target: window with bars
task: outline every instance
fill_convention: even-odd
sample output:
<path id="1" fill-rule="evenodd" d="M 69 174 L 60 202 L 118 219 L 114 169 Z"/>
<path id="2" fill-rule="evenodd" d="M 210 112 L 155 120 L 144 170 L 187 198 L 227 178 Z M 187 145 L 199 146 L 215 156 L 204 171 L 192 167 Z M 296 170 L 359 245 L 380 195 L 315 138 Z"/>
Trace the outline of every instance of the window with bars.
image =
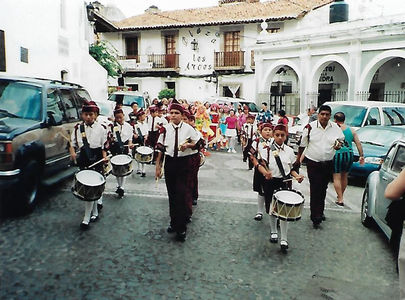
<path id="1" fill-rule="evenodd" d="M 176 45 L 175 36 L 173 35 L 166 35 L 165 38 L 165 48 L 166 54 L 175 54 L 176 52 Z"/>
<path id="2" fill-rule="evenodd" d="M 129 56 L 137 56 L 138 54 L 138 37 L 127 37 L 126 39 L 125 37 L 126 51 L 126 55 Z"/>
<path id="3" fill-rule="evenodd" d="M 225 32 L 224 35 L 224 52 L 229 52 L 240 51 L 240 31 L 234 31 L 232 32 Z"/>

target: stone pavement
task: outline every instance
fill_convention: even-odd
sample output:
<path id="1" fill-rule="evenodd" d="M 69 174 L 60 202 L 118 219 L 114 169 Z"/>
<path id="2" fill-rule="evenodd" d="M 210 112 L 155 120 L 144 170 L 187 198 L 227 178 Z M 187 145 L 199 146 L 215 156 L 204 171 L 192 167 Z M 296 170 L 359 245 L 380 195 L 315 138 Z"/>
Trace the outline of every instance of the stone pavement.
<path id="1" fill-rule="evenodd" d="M 269 223 L 266 217 L 261 223 L 253 220 L 256 209 L 256 195 L 248 192 L 252 185 L 245 175 L 250 173 L 243 169 L 244 165 L 233 163 L 239 159 L 239 155 L 218 153 L 211 156 L 201 171 L 201 197 L 188 230 L 187 240 L 183 243 L 177 242 L 165 231 L 169 221 L 167 201 L 163 181 L 156 186 L 152 176 L 152 168 L 148 169 L 147 177 L 133 189 L 135 183 L 129 182 L 127 197 L 118 200 L 114 194 L 114 178 L 109 178 L 101 219 L 86 232 L 80 232 L 79 225 L 83 212 L 83 203 L 73 198 L 69 190 L 70 181 L 46 192 L 36 210 L 30 215 L 21 218 L 1 220 L 0 229 L 0 299 L 398 299 L 398 281 L 392 254 L 383 235 L 377 231 L 364 228 L 360 223 L 358 213 L 352 213 L 351 208 L 337 209 L 329 202 L 326 213 L 327 219 L 319 230 L 314 230 L 308 216 L 309 210 L 304 208 L 303 219 L 290 225 L 289 236 L 290 249 L 287 255 L 280 253 L 279 246 L 269 243 Z M 230 164 L 229 169 L 217 167 L 223 164 Z M 139 181 L 138 175 L 133 174 L 134 181 Z"/>

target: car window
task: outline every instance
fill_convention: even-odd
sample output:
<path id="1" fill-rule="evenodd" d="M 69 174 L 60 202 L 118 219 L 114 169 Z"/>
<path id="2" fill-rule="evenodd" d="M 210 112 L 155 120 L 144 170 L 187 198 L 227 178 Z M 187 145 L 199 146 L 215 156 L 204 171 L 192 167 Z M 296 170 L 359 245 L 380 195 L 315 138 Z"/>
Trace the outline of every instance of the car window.
<path id="1" fill-rule="evenodd" d="M 387 170 L 389 166 L 393 156 L 396 147 L 391 147 L 386 156 L 382 165 L 382 168 L 386 170 Z"/>
<path id="2" fill-rule="evenodd" d="M 36 120 L 41 120 L 42 118 L 41 111 L 42 113 L 42 92 L 40 87 L 33 86 L 27 83 L 4 80 L 0 80 L 0 115 L 3 116 Z"/>
<path id="3" fill-rule="evenodd" d="M 396 173 L 400 173 L 402 170 L 405 164 L 405 147 L 403 146 L 399 146 L 398 150 L 393 161 L 392 167 L 392 171 Z"/>
<path id="4" fill-rule="evenodd" d="M 383 113 L 385 125 L 405 125 L 405 108 L 401 107 L 384 107 L 383 109 Z"/>
<path id="5" fill-rule="evenodd" d="M 333 115 L 338 112 L 343 112 L 345 115 L 345 122 L 348 126 L 353 127 L 361 127 L 365 116 L 367 111 L 368 110 L 364 107 L 351 105 L 345 105 L 331 104 L 332 111 L 332 115 Z"/>
<path id="6" fill-rule="evenodd" d="M 48 89 L 47 92 L 47 113 L 48 117 L 51 113 L 52 114 L 55 120 L 61 120 L 65 118 L 63 108 L 62 102 L 61 101 L 56 90 L 54 89 Z"/>
<path id="7" fill-rule="evenodd" d="M 371 108 L 367 117 L 365 124 L 365 126 L 370 125 L 381 125 L 381 120 L 378 107 L 377 109 L 376 107 L 372 108 Z"/>
<path id="8" fill-rule="evenodd" d="M 372 144 L 389 147 L 393 142 L 400 139 L 403 135 L 401 132 L 395 131 L 389 129 L 379 130 L 376 129 L 371 126 L 367 127 L 360 128 L 357 132 L 357 134 L 359 138 L 362 143 L 367 143 Z"/>
<path id="9" fill-rule="evenodd" d="M 71 90 L 67 90 L 63 89 L 59 91 L 61 96 L 62 101 L 65 111 L 65 115 L 66 121 L 70 122 L 71 121 L 76 120 L 79 118 L 78 111 L 77 112 L 74 96 Z"/>
<path id="10" fill-rule="evenodd" d="M 118 103 L 122 103 L 125 106 L 132 106 L 130 105 L 134 102 L 137 102 L 139 108 L 145 108 L 145 102 L 143 96 L 137 95 L 130 95 L 116 94 L 112 94 L 109 99 L 109 100 L 114 101 Z"/>
<path id="11" fill-rule="evenodd" d="M 255 103 L 245 102 L 239 102 L 243 105 L 241 106 L 246 105 L 249 107 L 249 111 L 254 113 L 258 113 L 259 111 L 259 109 Z"/>

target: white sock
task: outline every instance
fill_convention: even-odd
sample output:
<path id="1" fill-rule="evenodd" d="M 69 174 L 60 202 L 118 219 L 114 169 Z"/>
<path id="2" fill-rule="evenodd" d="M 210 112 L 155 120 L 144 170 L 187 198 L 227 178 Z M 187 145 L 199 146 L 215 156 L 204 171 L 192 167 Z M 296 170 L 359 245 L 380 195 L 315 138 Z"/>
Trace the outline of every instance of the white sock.
<path id="1" fill-rule="evenodd" d="M 82 223 L 88 224 L 90 222 L 90 218 L 94 209 L 93 205 L 94 206 L 96 206 L 96 210 L 97 209 L 97 205 L 94 205 L 97 202 L 95 201 L 85 201 L 84 205 L 85 207 L 85 212 Z M 98 211 L 97 214 L 98 216 Z"/>
<path id="2" fill-rule="evenodd" d="M 145 173 L 145 164 L 143 163 L 141 164 L 142 168 L 142 173 Z"/>
<path id="3" fill-rule="evenodd" d="M 270 225 L 271 233 L 274 234 L 272 233 L 276 233 L 278 232 L 277 229 L 277 217 L 273 215 L 270 215 Z"/>
<path id="4" fill-rule="evenodd" d="M 101 196 L 97 201 L 97 203 L 102 205 L 103 203 L 103 196 Z"/>
<path id="5" fill-rule="evenodd" d="M 125 180 L 125 177 L 116 177 L 118 186 L 119 187 L 123 188 Z"/>
<path id="6" fill-rule="evenodd" d="M 262 213 L 263 215 L 265 203 L 265 197 L 258 194 L 258 208 L 257 212 L 260 213 Z"/>
<path id="7" fill-rule="evenodd" d="M 138 162 L 137 163 L 137 171 L 141 171 L 141 165 L 144 165 Z"/>
<path id="8" fill-rule="evenodd" d="M 288 222 L 283 220 L 280 220 L 280 226 L 281 236 L 281 240 L 287 241 Z"/>

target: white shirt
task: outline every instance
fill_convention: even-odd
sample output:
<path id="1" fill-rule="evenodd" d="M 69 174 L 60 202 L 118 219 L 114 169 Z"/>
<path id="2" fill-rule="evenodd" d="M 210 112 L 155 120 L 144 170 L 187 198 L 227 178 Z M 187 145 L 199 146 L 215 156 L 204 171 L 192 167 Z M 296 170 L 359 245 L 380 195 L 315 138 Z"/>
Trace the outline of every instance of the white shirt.
<path id="1" fill-rule="evenodd" d="M 95 122 L 90 126 L 84 124 L 85 133 L 87 140 L 89 144 L 90 148 L 94 149 L 97 148 L 104 148 L 107 141 L 107 129 L 97 122 Z M 80 131 L 80 127 L 81 123 L 75 125 L 75 127 L 71 135 L 72 146 L 80 148 L 83 147 L 82 134 Z"/>
<path id="2" fill-rule="evenodd" d="M 178 147 L 189 139 L 191 140 L 191 143 L 196 143 L 200 138 L 198 134 L 194 128 L 188 124 L 181 121 L 178 125 L 171 123 L 164 126 L 166 133 L 161 133 L 159 137 L 158 142 L 164 146 L 166 151 L 165 154 L 174 157 L 175 133 L 175 127 L 179 127 L 178 132 Z M 193 150 L 188 148 L 184 151 L 178 151 L 178 157 L 182 157 L 187 156 L 194 154 L 198 152 L 198 150 Z"/>
<path id="3" fill-rule="evenodd" d="M 257 128 L 256 124 L 245 123 L 244 125 L 243 123 L 243 131 L 248 139 L 253 139 L 254 136 L 257 130 Z"/>
<path id="4" fill-rule="evenodd" d="M 120 125 L 120 124 L 115 122 L 110 125 L 110 129 L 112 136 L 112 138 L 114 142 L 118 142 L 117 138 L 116 137 L 116 132 L 117 130 L 120 134 L 121 139 L 123 143 L 124 143 L 131 139 L 132 142 L 132 139 L 134 131 L 133 127 L 128 123 L 126 122 L 125 121 L 123 125 Z"/>
<path id="5" fill-rule="evenodd" d="M 157 116 L 155 117 L 151 117 L 153 116 L 149 115 L 146 120 L 148 125 L 148 131 L 155 131 L 159 130 L 158 125 L 163 123 L 161 119 Z M 153 125 L 153 129 L 152 127 Z"/>
<path id="6" fill-rule="evenodd" d="M 292 148 L 284 144 L 280 146 L 276 144 L 274 140 L 272 139 L 267 141 L 261 142 L 259 144 L 259 151 L 260 155 L 257 155 L 262 158 L 268 162 L 268 167 L 272 174 L 272 177 L 277 178 L 283 178 L 282 174 L 278 166 L 274 155 L 274 151 L 277 152 L 283 167 L 284 171 L 286 175 L 290 174 L 292 168 L 292 164 L 296 161 L 296 156 Z M 255 141 L 252 146 L 255 150 L 257 144 Z M 273 143 L 276 150 L 272 151 L 271 146 Z"/>
<path id="7" fill-rule="evenodd" d="M 138 129 L 139 129 L 143 137 L 144 137 L 148 134 L 149 128 L 147 123 L 146 120 L 145 121 L 141 123 L 140 121 L 137 122 L 135 126 L 135 133 L 138 134 L 139 134 Z"/>
<path id="8" fill-rule="evenodd" d="M 334 145 L 337 139 L 344 140 L 344 135 L 341 129 L 337 125 L 337 124 L 329 121 L 324 130 L 319 121 L 314 121 L 308 124 L 312 127 L 309 134 L 309 144 L 308 141 L 308 128 L 304 128 L 303 133 L 301 138 L 300 147 L 306 147 L 305 156 L 309 159 L 318 162 L 329 161 L 333 159 L 335 152 Z"/>

